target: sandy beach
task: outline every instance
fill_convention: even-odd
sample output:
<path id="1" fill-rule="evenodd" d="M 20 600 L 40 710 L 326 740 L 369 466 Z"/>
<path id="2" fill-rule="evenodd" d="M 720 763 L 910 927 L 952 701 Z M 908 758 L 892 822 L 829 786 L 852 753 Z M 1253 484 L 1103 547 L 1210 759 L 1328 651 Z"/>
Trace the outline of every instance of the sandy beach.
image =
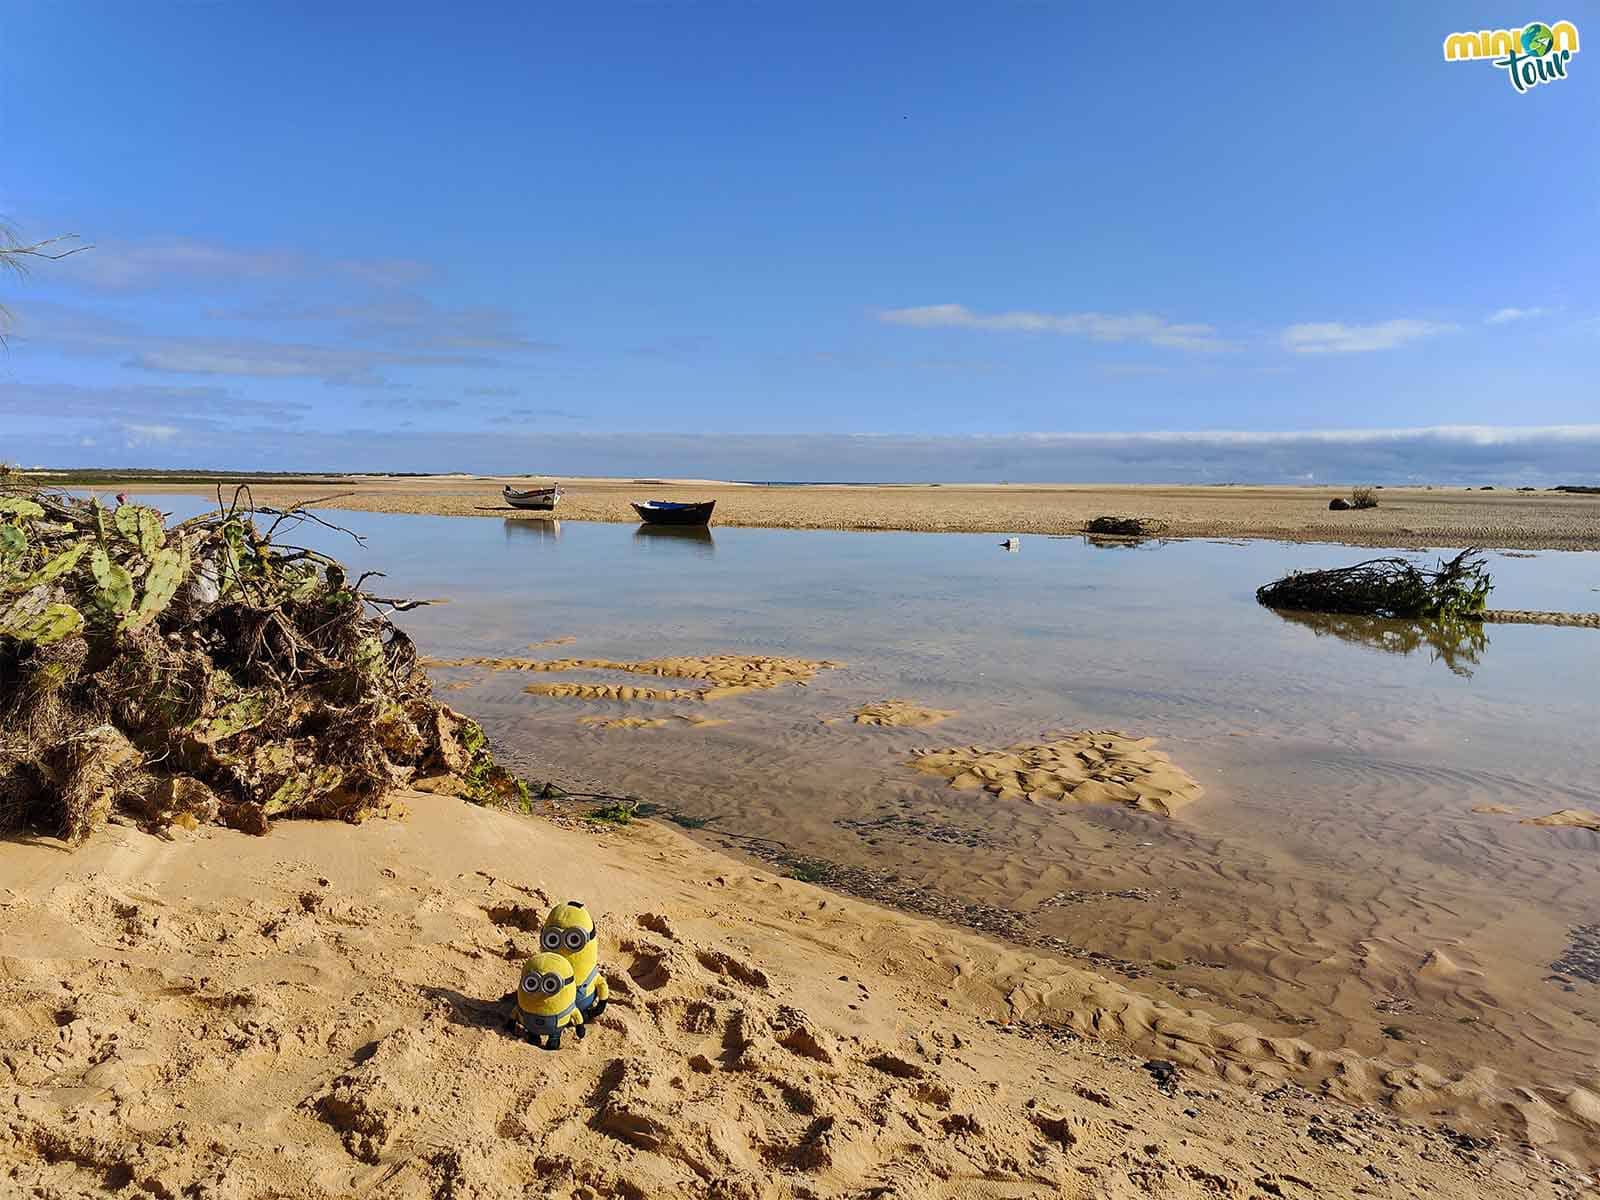
<path id="1" fill-rule="evenodd" d="M 72 857 L 47 839 L 0 845 L 0 1063 L 10 1092 L 0 1130 L 0 1176 L 8 1194 L 61 1198 L 105 1195 L 479 1197 L 716 1196 L 720 1197 L 1577 1196 L 1588 1184 L 1600 1101 L 1581 1088 L 1559 1095 L 1480 1072 L 1462 1078 L 1311 1046 L 1136 995 L 1093 973 L 734 863 L 650 822 L 602 832 L 565 816 L 529 818 L 414 793 L 407 820 L 282 823 L 266 838 L 210 827 L 159 836 L 115 824 Z M 596 913 L 613 1002 L 584 1039 L 545 1053 L 507 1034 L 504 999 L 550 903 L 584 897 Z"/>
<path id="2" fill-rule="evenodd" d="M 1111 514 L 1150 517 L 1165 524 L 1164 536 L 1273 539 L 1380 547 L 1476 546 L 1511 549 L 1600 549 L 1600 495 L 1451 488 L 1386 488 L 1375 510 L 1329 512 L 1329 499 L 1349 495 L 1349 487 L 1058 485 L 753 485 L 701 480 L 637 481 L 614 479 L 567 479 L 557 515 L 561 520 L 637 521 L 628 501 L 652 498 L 682 501 L 715 499 L 717 525 L 783 528 L 1074 535 L 1094 516 Z M 256 501 L 279 505 L 318 499 L 324 508 L 472 516 L 516 517 L 499 498 L 501 485 L 530 486 L 528 479 L 452 476 L 399 479 L 353 476 L 289 484 L 264 480 L 252 485 Z M 155 484 L 145 479 L 100 485 L 98 490 L 213 492 L 214 486 Z"/>
<path id="3" fill-rule="evenodd" d="M 1459 747 L 1445 772 L 1354 742 L 1307 751 L 1330 709 L 1297 706 L 1299 655 L 1266 650 L 1255 610 L 1186 576 L 1187 605 L 1142 632 L 1121 632 L 1123 605 L 1187 555 L 1256 557 L 1285 547 L 1188 544 L 1132 555 L 1066 542 L 1038 561 L 970 543 L 919 587 L 898 573 L 953 539 L 819 537 L 849 570 L 813 594 L 769 596 L 759 556 L 705 591 L 702 559 L 641 560 L 630 529 L 593 525 L 568 531 L 570 594 L 549 570 L 537 612 L 525 606 L 527 523 L 359 520 L 398 531 L 385 556 L 461 593 L 407 618 L 426 667 L 461 710 L 435 713 L 418 694 L 373 717 L 382 778 L 412 789 L 367 806 L 300 809 L 271 776 L 272 826 L 184 822 L 158 791 L 104 826 L 114 774 L 73 776 L 72 795 L 106 798 L 76 851 L 35 829 L 0 844 L 0 1063 L 14 1096 L 0 1125 L 0 1176 L 23 1194 L 64 1200 L 137 1189 L 155 1196 L 641 1197 L 1409 1195 L 1577 1197 L 1600 1161 L 1600 1093 L 1592 1067 L 1593 935 L 1572 899 L 1590 884 L 1594 816 L 1558 754 L 1526 748 L 1576 800 L 1558 807 L 1539 780 L 1484 776 Z M 552 903 L 586 899 L 599 920 L 613 1006 L 555 1055 L 510 1036 L 506 997 Z M 1146 659 L 1201 679 L 1237 634 L 1290 676 L 1214 685 L 1146 723 L 1101 722 L 1104 690 L 1077 699 L 1059 683 L 1132 678 Z M 643 818 L 596 825 L 586 802 L 546 791 L 529 811 L 462 803 L 484 733 L 521 778 L 648 799 Z M 658 629 L 598 605 L 633 605 L 639 580 L 695 598 L 701 623 Z M 1072 555 L 1077 587 L 1104 600 L 1048 612 L 1029 588 L 1057 590 Z M 1551 665 L 1538 678 L 1540 709 L 1558 725 L 1574 694 Z M 231 700 L 202 726 L 242 732 L 280 728 Z M 1370 670 L 1323 666 L 1315 690 L 1351 696 Z M 335 692 L 298 709 L 355 728 Z M 755 605 L 782 635 L 759 643 L 738 622 Z M 1361 722 L 1390 728 L 1391 704 L 1378 690 Z M 985 595 L 989 620 L 969 621 L 962 595 Z M 139 644 L 165 663 L 177 631 Z M 1293 827 L 1262 837 L 1288 795 Z M 321 631 L 327 607 L 290 610 Z M 882 600 L 861 584 L 898 579 Z"/>

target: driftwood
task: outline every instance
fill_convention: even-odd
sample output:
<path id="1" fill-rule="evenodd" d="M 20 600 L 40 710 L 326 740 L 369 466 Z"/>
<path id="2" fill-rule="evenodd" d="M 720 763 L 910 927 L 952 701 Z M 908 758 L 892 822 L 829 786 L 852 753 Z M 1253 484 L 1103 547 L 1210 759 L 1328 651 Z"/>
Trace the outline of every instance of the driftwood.
<path id="1" fill-rule="evenodd" d="M 1257 589 L 1257 601 L 1269 608 L 1396 618 L 1478 619 L 1492 586 L 1481 552 L 1469 548 L 1429 570 L 1400 557 L 1375 558 L 1348 567 L 1294 573 Z"/>

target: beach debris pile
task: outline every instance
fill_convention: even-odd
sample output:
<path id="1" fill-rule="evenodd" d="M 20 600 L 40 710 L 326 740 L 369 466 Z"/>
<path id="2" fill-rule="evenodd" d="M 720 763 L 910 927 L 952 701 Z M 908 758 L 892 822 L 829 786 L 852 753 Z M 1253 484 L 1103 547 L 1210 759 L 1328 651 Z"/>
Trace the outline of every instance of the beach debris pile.
<path id="1" fill-rule="evenodd" d="M 1329 502 L 1328 509 L 1335 511 L 1364 510 L 1376 508 L 1380 505 L 1374 487 L 1357 487 L 1352 490 L 1349 500 L 1337 496 Z"/>
<path id="2" fill-rule="evenodd" d="M 954 789 L 983 789 L 1005 800 L 1025 798 L 1036 803 L 1053 800 L 1085 804 L 1114 803 L 1167 816 L 1203 795 L 1201 784 L 1154 748 L 1155 738 L 1137 738 L 1115 731 L 1078 731 L 1040 743 L 1023 743 L 996 750 L 973 746 L 952 749 L 915 751 L 909 765 L 946 778 Z"/>
<path id="3" fill-rule="evenodd" d="M 1165 522 L 1154 518 L 1131 516 L 1103 515 L 1092 518 L 1084 527 L 1083 532 L 1089 535 L 1119 537 L 1151 537 L 1161 534 L 1167 527 Z"/>
<path id="4" fill-rule="evenodd" d="M 1375 558 L 1346 567 L 1293 573 L 1256 589 L 1257 602 L 1269 608 L 1407 619 L 1468 620 L 1480 619 L 1493 584 L 1481 552 L 1471 547 L 1429 569 L 1400 557 Z"/>
<path id="5" fill-rule="evenodd" d="M 158 826 L 218 822 L 254 833 L 266 832 L 273 817 L 310 816 L 356 821 L 394 811 L 397 788 L 422 783 L 481 802 L 524 801 L 527 787 L 494 763 L 481 727 L 434 700 L 411 641 L 385 614 L 417 603 L 374 596 L 333 557 L 283 541 L 306 521 L 328 524 L 299 506 L 283 510 L 255 507 L 242 487 L 215 511 L 169 526 L 158 509 L 133 502 L 114 505 L 0 481 L 0 831 L 29 827 L 80 843 L 116 809 Z"/>

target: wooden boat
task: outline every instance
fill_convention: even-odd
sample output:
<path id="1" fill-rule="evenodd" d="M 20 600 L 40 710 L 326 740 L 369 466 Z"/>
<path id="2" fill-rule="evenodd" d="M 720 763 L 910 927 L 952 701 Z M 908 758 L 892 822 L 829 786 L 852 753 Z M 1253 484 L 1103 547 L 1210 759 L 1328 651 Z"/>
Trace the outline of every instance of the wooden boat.
<path id="1" fill-rule="evenodd" d="M 715 501 L 684 503 L 651 500 L 644 502 L 630 502 L 643 522 L 654 525 L 703 526 L 710 523 Z"/>
<path id="2" fill-rule="evenodd" d="M 559 484 L 548 487 L 520 491 L 507 486 L 503 487 L 502 494 L 507 505 L 518 509 L 547 511 L 554 510 L 561 498 Z"/>

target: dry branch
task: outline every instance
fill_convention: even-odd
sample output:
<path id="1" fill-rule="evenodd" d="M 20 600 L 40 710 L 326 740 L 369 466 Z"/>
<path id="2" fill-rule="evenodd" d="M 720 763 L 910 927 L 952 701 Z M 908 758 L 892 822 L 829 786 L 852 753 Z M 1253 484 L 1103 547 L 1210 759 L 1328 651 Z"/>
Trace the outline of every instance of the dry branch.
<path id="1" fill-rule="evenodd" d="M 1480 551 L 1470 548 L 1428 570 L 1400 557 L 1377 558 L 1342 568 L 1294 573 L 1257 589 L 1256 596 L 1260 604 L 1277 609 L 1401 618 L 1477 619 L 1493 586 Z"/>

